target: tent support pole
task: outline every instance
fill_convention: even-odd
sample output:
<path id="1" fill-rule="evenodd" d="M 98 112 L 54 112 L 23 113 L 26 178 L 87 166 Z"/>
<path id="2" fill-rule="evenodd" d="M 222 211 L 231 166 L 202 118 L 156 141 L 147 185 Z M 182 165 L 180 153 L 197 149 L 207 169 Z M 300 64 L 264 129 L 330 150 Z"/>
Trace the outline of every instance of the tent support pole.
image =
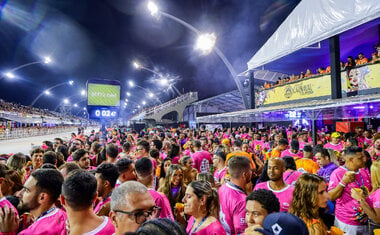
<path id="1" fill-rule="evenodd" d="M 249 76 L 249 88 L 250 106 L 249 108 L 251 109 L 255 109 L 255 98 L 254 81 L 254 72 L 252 71 L 250 71 Z"/>
<path id="2" fill-rule="evenodd" d="M 334 37 L 329 38 L 330 59 L 331 73 L 331 98 L 334 99 L 338 99 L 342 98 L 341 74 L 340 67 L 340 48 L 339 35 L 332 36 Z"/>

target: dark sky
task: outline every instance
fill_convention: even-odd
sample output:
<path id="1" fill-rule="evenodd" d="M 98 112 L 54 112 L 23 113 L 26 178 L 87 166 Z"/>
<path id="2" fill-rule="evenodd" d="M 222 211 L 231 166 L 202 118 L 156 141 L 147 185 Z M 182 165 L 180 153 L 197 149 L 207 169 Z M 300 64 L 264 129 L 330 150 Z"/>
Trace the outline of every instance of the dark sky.
<path id="1" fill-rule="evenodd" d="M 139 102 L 145 96 L 140 88 L 129 89 L 126 82 L 131 79 L 140 86 L 151 89 L 163 100 L 173 99 L 174 94 L 151 82 L 153 74 L 145 71 L 137 71 L 130 65 L 136 57 L 147 67 L 178 78 L 175 85 L 181 92 L 198 91 L 200 99 L 237 89 L 222 61 L 213 53 L 203 56 L 192 48 L 197 36 L 181 25 L 167 18 L 156 19 L 150 16 L 146 8 L 146 1 L 140 0 L 14 0 L 0 0 L 0 68 L 2 72 L 26 63 L 37 61 L 44 55 L 50 55 L 54 63 L 50 65 L 34 65 L 18 70 L 16 79 L 11 80 L 2 78 L 0 82 L 0 98 L 29 105 L 34 98 L 45 89 L 70 79 L 75 81 L 74 87 L 64 86 L 52 90 L 53 96 L 43 97 L 37 102 L 36 106 L 44 108 L 54 109 L 65 96 L 74 102 L 80 101 L 79 91 L 85 88 L 86 81 L 92 78 L 113 79 L 120 80 L 123 86 L 122 99 L 128 89 L 133 95 L 132 102 Z M 162 10 L 184 20 L 204 32 L 214 32 L 217 36 L 217 45 L 230 61 L 238 73 L 246 70 L 246 63 L 300 1 L 272 0 L 218 0 L 167 0 L 158 2 Z"/>

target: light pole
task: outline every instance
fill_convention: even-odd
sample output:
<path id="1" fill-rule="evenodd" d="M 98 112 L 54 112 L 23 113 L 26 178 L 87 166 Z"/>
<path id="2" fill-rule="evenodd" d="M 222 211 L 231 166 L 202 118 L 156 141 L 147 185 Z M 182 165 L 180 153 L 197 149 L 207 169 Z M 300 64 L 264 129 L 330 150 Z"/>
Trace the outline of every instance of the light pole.
<path id="1" fill-rule="evenodd" d="M 128 83 L 129 86 L 132 87 L 137 87 L 143 90 L 148 94 L 149 98 L 154 98 L 152 97 L 156 98 L 157 101 L 161 104 L 162 104 L 162 101 L 156 96 L 148 89 L 143 87 L 136 84 L 131 80 L 129 80 Z M 131 93 L 127 92 L 127 96 L 130 96 L 130 94 Z"/>
<path id="2" fill-rule="evenodd" d="M 8 78 L 12 79 L 16 77 L 17 76 L 13 73 L 16 71 L 29 66 L 37 64 L 49 64 L 53 61 L 52 60 L 50 57 L 46 56 L 47 57 L 44 57 L 42 61 L 36 61 L 24 64 L 9 70 L 4 73 L 3 75 Z"/>
<path id="3" fill-rule="evenodd" d="M 225 56 L 222 52 L 215 44 L 216 38 L 214 34 L 204 34 L 190 24 L 168 13 L 161 11 L 158 7 L 153 1 L 149 1 L 147 6 L 152 16 L 163 16 L 172 20 L 184 26 L 196 34 L 198 37 L 196 45 L 196 49 L 203 50 L 205 54 L 211 52 L 213 46 L 215 51 L 215 52 L 223 62 L 227 68 L 233 78 L 238 89 L 242 97 L 242 100 L 246 109 L 250 108 L 249 107 L 248 100 L 244 93 L 243 87 L 238 78 L 237 74 L 232 65 Z"/>
<path id="4" fill-rule="evenodd" d="M 142 69 L 150 72 L 158 76 L 160 79 L 165 80 L 167 81 L 168 79 L 160 73 L 157 72 L 153 70 L 142 65 L 142 64 L 135 60 L 134 62 L 133 60 L 133 66 L 137 69 Z M 180 91 L 173 85 L 175 84 L 169 84 L 169 88 L 171 88 L 176 92 L 178 96 L 180 96 L 182 95 Z"/>
<path id="5" fill-rule="evenodd" d="M 33 106 L 38 100 L 41 96 L 45 94 L 48 95 L 49 95 L 51 90 L 53 89 L 67 84 L 72 85 L 74 84 L 74 81 L 72 80 L 68 81 L 65 82 L 61 83 L 60 83 L 48 88 L 39 94 L 32 102 L 29 106 Z"/>

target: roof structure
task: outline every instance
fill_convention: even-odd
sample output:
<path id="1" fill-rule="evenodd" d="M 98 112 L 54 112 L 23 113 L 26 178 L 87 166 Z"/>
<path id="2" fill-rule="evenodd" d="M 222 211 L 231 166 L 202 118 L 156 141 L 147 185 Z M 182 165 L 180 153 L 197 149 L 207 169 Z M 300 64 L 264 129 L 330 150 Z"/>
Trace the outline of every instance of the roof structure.
<path id="1" fill-rule="evenodd" d="M 352 118 L 380 118 L 380 94 L 373 94 L 371 95 L 348 97 L 336 100 L 318 100 L 310 102 L 303 102 L 253 109 L 205 116 L 201 117 L 197 117 L 197 123 L 203 123 L 244 122 L 272 122 L 288 120 L 308 119 L 309 120 L 326 120 Z"/>

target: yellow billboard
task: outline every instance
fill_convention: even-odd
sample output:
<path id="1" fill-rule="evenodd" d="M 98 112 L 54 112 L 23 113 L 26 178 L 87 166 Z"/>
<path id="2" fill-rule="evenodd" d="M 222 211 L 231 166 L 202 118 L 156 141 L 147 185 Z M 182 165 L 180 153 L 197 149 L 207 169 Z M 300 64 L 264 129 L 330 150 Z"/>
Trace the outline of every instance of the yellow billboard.
<path id="1" fill-rule="evenodd" d="M 323 97 L 331 97 L 331 74 L 326 74 L 326 75 L 310 78 L 268 89 L 263 90 L 259 92 L 256 97 L 256 107 L 278 103 Z M 341 74 L 342 93 L 345 93 L 353 91 L 380 88 L 380 63 L 375 64 L 371 64 L 344 71 Z"/>
<path id="2" fill-rule="evenodd" d="M 331 86 L 330 75 L 324 75 L 324 76 L 313 78 L 298 81 L 298 82 L 280 86 L 271 89 L 265 90 L 259 92 L 259 97 L 257 97 L 257 106 L 266 105 L 277 103 L 306 99 L 324 96 L 331 96 Z"/>

